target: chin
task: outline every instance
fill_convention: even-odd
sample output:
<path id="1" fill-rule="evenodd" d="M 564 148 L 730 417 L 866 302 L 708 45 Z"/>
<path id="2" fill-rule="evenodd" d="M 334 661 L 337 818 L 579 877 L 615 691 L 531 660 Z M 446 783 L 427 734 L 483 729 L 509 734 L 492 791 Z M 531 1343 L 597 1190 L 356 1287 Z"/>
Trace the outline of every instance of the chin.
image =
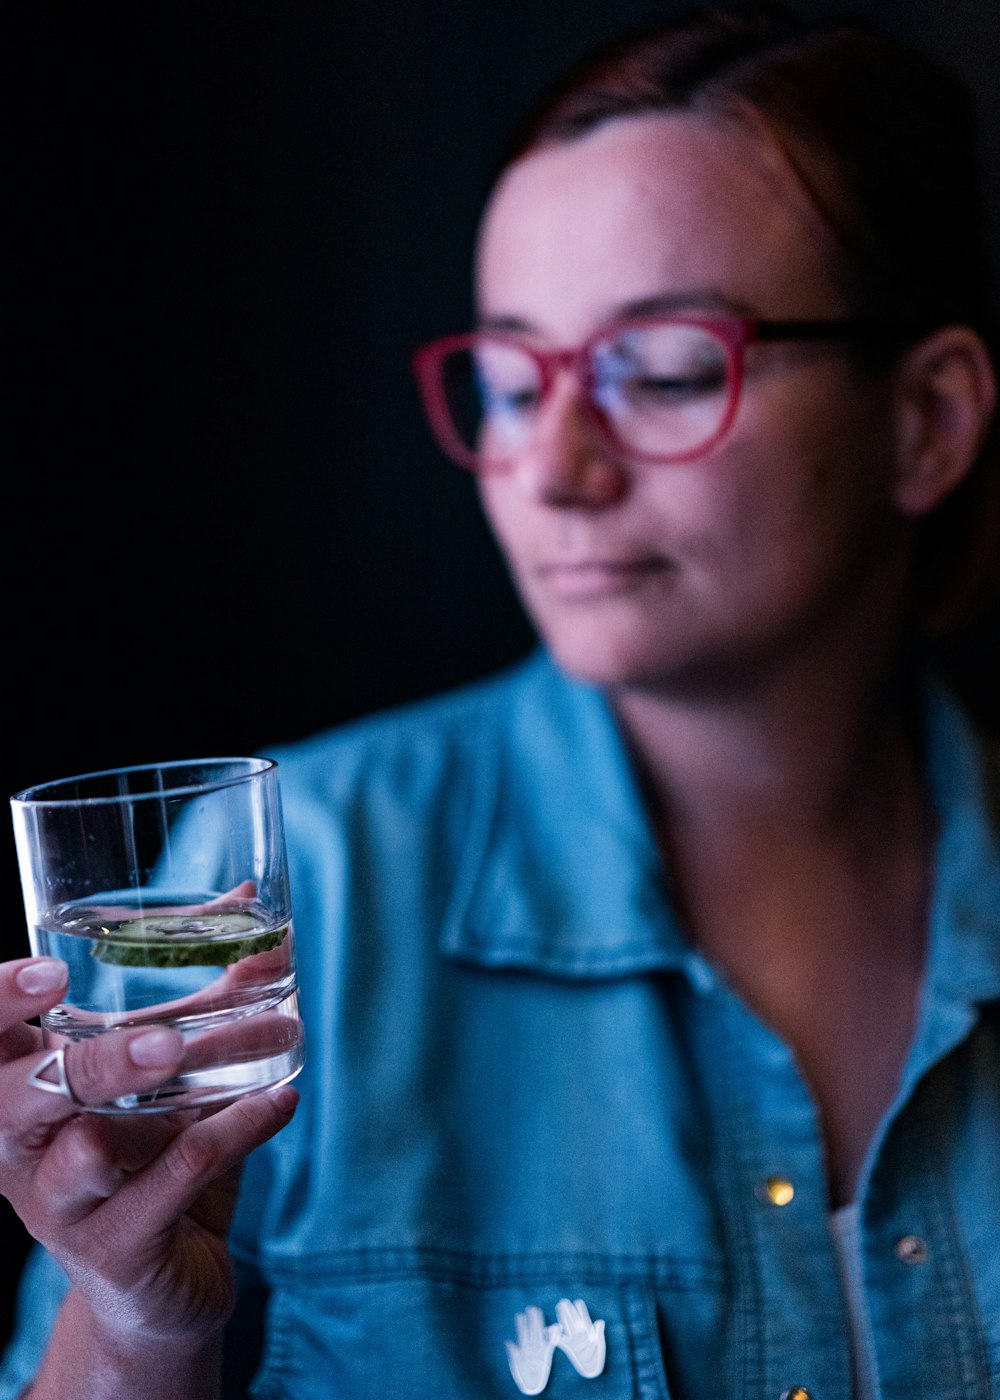
<path id="1" fill-rule="evenodd" d="M 546 636 L 543 632 L 543 639 L 551 655 L 563 671 L 577 680 L 607 688 L 634 685 L 642 686 L 655 684 L 658 678 L 664 679 L 664 661 L 663 655 L 653 656 L 633 638 L 579 636 L 562 633 Z"/>
<path id="2" fill-rule="evenodd" d="M 672 647 L 665 646 L 663 635 L 653 638 L 621 637 L 588 638 L 560 633 L 542 637 L 549 652 L 562 670 L 575 679 L 606 689 L 652 693 L 676 702 L 717 702 L 747 693 L 753 686 L 755 671 L 753 659 L 734 647 L 729 650 L 683 645 L 678 637 Z"/>

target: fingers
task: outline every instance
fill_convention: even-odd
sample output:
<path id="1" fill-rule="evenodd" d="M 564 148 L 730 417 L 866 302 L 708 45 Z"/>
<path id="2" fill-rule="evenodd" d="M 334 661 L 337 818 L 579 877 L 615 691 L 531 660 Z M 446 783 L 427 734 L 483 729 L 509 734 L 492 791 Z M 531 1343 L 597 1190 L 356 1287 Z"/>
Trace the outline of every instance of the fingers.
<path id="1" fill-rule="evenodd" d="M 278 947 L 244 957 L 224 969 L 223 978 L 228 986 L 238 986 L 244 983 L 264 982 L 275 976 L 279 977 L 287 973 L 289 962 L 288 948 L 282 943 Z"/>
<path id="2" fill-rule="evenodd" d="M 167 1228 L 190 1207 L 209 1184 L 238 1167 L 250 1151 L 261 1145 L 288 1123 L 298 1102 L 298 1091 L 287 1085 L 268 1092 L 248 1096 L 188 1126 L 176 1136 L 149 1165 L 126 1181 L 104 1211 L 113 1211 L 114 1225 L 109 1219 L 108 1228 L 120 1230 L 124 1248 L 132 1238 L 137 1247 L 157 1231 Z"/>
<path id="3" fill-rule="evenodd" d="M 257 883 L 253 880 L 244 880 L 222 895 L 201 907 L 208 909 L 231 904 L 233 900 L 249 900 L 255 898 L 257 891 Z"/>
<path id="4" fill-rule="evenodd" d="M 15 998 L 29 998 L 28 1005 L 34 1005 L 37 998 L 46 997 L 53 1004 L 67 984 L 68 965 L 60 959 L 40 957 L 14 960 L 2 964 L 3 1000 L 7 1001 L 9 995 Z"/>
<path id="5" fill-rule="evenodd" d="M 544 1331 L 544 1317 L 540 1308 L 530 1304 L 523 1312 L 516 1314 L 515 1321 L 516 1332 L 519 1345 L 530 1346 L 537 1343 Z"/>
<path id="6" fill-rule="evenodd" d="M 297 1105 L 298 1092 L 287 1086 L 267 1094 L 253 1095 L 196 1121 L 189 1112 L 121 1117 L 79 1114 L 61 1125 L 30 1158 L 29 1167 L 20 1173 L 20 1188 L 9 1191 L 14 1205 L 32 1234 L 51 1247 L 73 1227 L 83 1223 L 89 1238 L 115 1238 L 117 1248 L 142 1252 L 159 1232 L 167 1230 L 190 1208 L 204 1227 L 222 1234 L 229 1224 L 243 1158 L 287 1123 Z"/>
<path id="7" fill-rule="evenodd" d="M 276 1059 L 291 1050 L 300 1042 L 302 1033 L 299 1022 L 285 1015 L 272 1012 L 260 1012 L 234 1024 L 215 1027 L 192 1038 L 187 1045 L 184 1065 L 185 1071 L 195 1071 L 229 1063 L 238 1063 L 251 1059 Z"/>
<path id="8" fill-rule="evenodd" d="M 66 988 L 68 973 L 67 965 L 60 960 L 49 958 L 25 958 L 0 963 L 0 1054 L 11 1058 L 26 1053 L 40 1043 L 40 1032 L 24 1023 L 56 1005 Z"/>
<path id="9" fill-rule="evenodd" d="M 183 1040 L 179 1033 L 163 1026 L 129 1031 L 110 1031 L 79 1042 L 63 1044 L 65 1073 L 72 1096 L 44 1091 L 30 1082 L 30 1076 L 40 1069 L 52 1051 L 44 1049 L 0 1065 L 0 1134 L 4 1138 L 7 1160 L 16 1159 L 18 1143 L 24 1156 L 36 1151 L 41 1137 L 52 1126 L 79 1112 L 81 1106 L 97 1106 L 116 1098 L 153 1089 L 179 1068 L 183 1055 Z"/>
<path id="10" fill-rule="evenodd" d="M 38 1201 L 44 1202 L 46 1219 L 44 1233 L 48 1236 L 81 1220 L 117 1191 L 126 1179 L 154 1159 L 183 1127 L 178 1115 L 155 1115 L 120 1118 L 80 1114 L 63 1125 L 38 1163 L 33 1179 L 33 1193 Z"/>
<path id="11" fill-rule="evenodd" d="M 97 1106 L 115 1098 L 152 1089 L 180 1067 L 184 1051 L 183 1037 L 177 1030 L 163 1026 L 155 1026 L 129 1031 L 115 1029 L 66 1046 L 66 1072 L 74 1096 L 80 1105 Z"/>

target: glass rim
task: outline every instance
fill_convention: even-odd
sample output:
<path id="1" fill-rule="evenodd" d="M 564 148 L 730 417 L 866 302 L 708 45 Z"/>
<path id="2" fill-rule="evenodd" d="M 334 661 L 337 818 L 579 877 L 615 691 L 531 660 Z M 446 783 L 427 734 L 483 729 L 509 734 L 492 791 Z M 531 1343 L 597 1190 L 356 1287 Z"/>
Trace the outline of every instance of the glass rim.
<path id="1" fill-rule="evenodd" d="M 31 785 L 16 792 L 9 799 L 11 806 L 61 808 L 109 805 L 192 795 L 199 792 L 218 791 L 244 783 L 278 769 L 277 761 L 268 757 L 240 755 L 167 760 L 127 765 L 116 765 Z M 208 776 L 202 781 L 189 780 L 143 790 L 68 795 L 67 790 L 73 785 L 93 784 L 102 779 L 160 772 L 166 774 L 175 769 L 191 774 L 194 770 L 231 769 L 243 766 L 243 771 L 220 772 L 216 778 Z"/>

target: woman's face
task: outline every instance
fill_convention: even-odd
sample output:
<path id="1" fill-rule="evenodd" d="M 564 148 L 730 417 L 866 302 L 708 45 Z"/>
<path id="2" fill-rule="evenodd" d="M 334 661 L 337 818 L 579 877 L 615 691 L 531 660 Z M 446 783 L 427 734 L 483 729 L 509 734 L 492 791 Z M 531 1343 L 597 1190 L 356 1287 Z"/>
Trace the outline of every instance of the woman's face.
<path id="1" fill-rule="evenodd" d="M 508 469 L 479 477 L 482 501 L 528 611 L 554 656 L 572 673 L 602 684 L 672 686 L 750 680 L 755 668 L 772 666 L 825 628 L 870 624 L 873 609 L 896 607 L 908 556 L 903 520 L 892 504 L 892 434 L 885 387 L 868 385 L 838 342 L 779 342 L 749 346 L 740 408 L 728 436 L 703 458 L 678 465 L 640 464 L 594 440 L 572 383 L 557 379 L 531 445 Z M 576 346 L 609 321 L 655 308 L 775 319 L 836 318 L 848 313 L 835 283 L 830 235 L 777 151 L 748 132 L 686 115 L 656 115 L 613 120 L 583 138 L 530 153 L 505 174 L 486 209 L 477 253 L 477 298 L 481 324 L 507 328 L 544 347 Z"/>

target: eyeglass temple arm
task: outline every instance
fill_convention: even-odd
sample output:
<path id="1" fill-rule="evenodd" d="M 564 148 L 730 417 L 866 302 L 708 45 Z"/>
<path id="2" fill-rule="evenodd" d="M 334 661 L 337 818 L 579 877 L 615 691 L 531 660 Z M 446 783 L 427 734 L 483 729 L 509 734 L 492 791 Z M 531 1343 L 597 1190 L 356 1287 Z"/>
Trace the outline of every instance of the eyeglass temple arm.
<path id="1" fill-rule="evenodd" d="M 905 340 L 919 337 L 927 333 L 930 328 L 926 326 L 860 318 L 845 318 L 825 320 L 761 320 L 753 323 L 755 338 L 762 341 L 774 341 L 786 339 L 818 340 L 831 339 Z"/>

